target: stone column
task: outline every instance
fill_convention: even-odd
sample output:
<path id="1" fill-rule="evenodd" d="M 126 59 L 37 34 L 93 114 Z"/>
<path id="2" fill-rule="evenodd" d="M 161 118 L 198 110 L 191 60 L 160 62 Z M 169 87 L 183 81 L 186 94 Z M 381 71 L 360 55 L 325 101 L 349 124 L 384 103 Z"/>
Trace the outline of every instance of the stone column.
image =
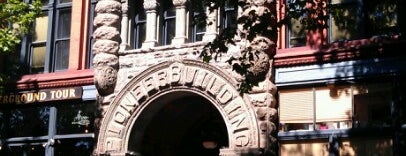
<path id="1" fill-rule="evenodd" d="M 144 0 L 144 2 L 143 4 L 146 11 L 147 21 L 146 22 L 146 37 L 145 41 L 142 46 L 142 48 L 148 48 L 155 47 L 157 44 L 157 2 L 156 0 Z"/>
<path id="2" fill-rule="evenodd" d="M 129 1 L 125 0 L 122 5 L 122 13 L 121 28 L 121 32 L 120 34 L 122 42 L 121 43 L 120 47 L 120 51 L 122 51 L 126 50 L 127 47 L 129 47 L 128 38 L 128 28 L 129 24 L 128 11 L 129 5 L 128 7 L 128 2 Z"/>
<path id="3" fill-rule="evenodd" d="M 117 74 L 119 65 L 118 54 L 119 46 L 121 41 L 120 34 L 121 8 L 121 4 L 120 0 L 99 0 L 95 8 L 96 15 L 94 21 L 94 25 L 95 29 L 93 34 L 94 36 L 95 42 L 93 46 L 93 54 L 94 52 L 93 64 L 95 75 L 94 74 L 95 81 L 95 85 L 98 91 L 99 95 L 106 96 L 113 93 L 114 91 L 117 79 Z"/>
<path id="4" fill-rule="evenodd" d="M 207 22 L 206 31 L 204 35 L 202 40 L 208 42 L 209 42 L 215 39 L 218 33 L 217 31 L 218 21 L 218 10 L 216 9 L 211 12 L 210 12 L 208 8 L 206 10 L 207 17 L 206 22 Z"/>
<path id="5" fill-rule="evenodd" d="M 256 36 L 252 40 L 245 38 L 244 41 L 248 41 L 249 47 L 242 50 L 246 50 L 249 52 L 254 54 L 253 60 L 250 60 L 252 65 L 249 69 L 252 73 L 245 78 L 259 82 L 258 86 L 252 88 L 248 95 L 256 111 L 258 124 L 260 129 L 259 136 L 260 145 L 259 146 L 262 150 L 264 155 L 275 155 L 277 152 L 277 127 L 278 123 L 277 116 L 277 105 L 275 97 L 277 88 L 274 83 L 274 77 L 273 62 L 276 51 L 277 31 L 277 26 L 276 1 L 272 0 L 253 0 L 248 3 L 249 6 L 243 8 L 241 17 L 249 17 L 251 12 L 255 12 L 259 17 L 263 16 L 267 17 L 266 19 L 262 18 L 255 18 L 256 21 L 252 21 L 252 26 L 247 28 L 243 28 L 240 33 L 245 35 L 241 36 L 246 36 L 248 35 L 243 33 L 251 33 L 250 28 L 265 22 L 270 24 L 265 26 L 261 32 L 255 32 Z M 266 21 L 260 21 L 262 20 L 268 20 Z"/>
<path id="6" fill-rule="evenodd" d="M 186 19 L 186 8 L 185 3 L 186 5 L 186 0 L 173 0 L 173 3 L 176 8 L 176 31 L 174 39 L 172 40 L 172 44 L 177 45 L 185 43 L 186 39 L 186 24 L 187 26 Z"/>

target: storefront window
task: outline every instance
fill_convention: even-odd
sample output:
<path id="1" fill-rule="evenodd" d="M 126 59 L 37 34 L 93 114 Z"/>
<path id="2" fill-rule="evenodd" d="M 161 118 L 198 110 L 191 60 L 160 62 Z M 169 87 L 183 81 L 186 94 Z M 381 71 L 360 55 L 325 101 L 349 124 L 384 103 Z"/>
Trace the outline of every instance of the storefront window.
<path id="1" fill-rule="evenodd" d="M 348 86 L 332 85 L 325 87 L 319 87 L 299 89 L 284 90 L 280 91 L 280 131 L 284 132 L 293 131 L 331 130 L 332 129 L 343 129 L 363 127 L 389 127 L 393 124 L 391 108 L 392 110 L 393 94 L 393 88 L 391 84 L 387 83 L 382 83 L 378 84 L 360 84 Z M 401 104 L 399 108 L 400 121 L 401 123 L 403 110 Z"/>
<path id="2" fill-rule="evenodd" d="M 80 104 L 74 103 L 76 104 L 65 105 L 61 105 L 57 107 L 58 112 L 57 119 L 57 134 L 69 134 L 86 133 L 90 133 L 94 132 L 93 122 L 94 120 L 94 104 L 92 103 L 88 103 Z"/>
<path id="3" fill-rule="evenodd" d="M 89 138 L 83 139 L 84 138 L 80 139 L 61 139 L 57 140 L 58 144 L 55 147 L 55 155 L 60 156 L 73 156 L 71 155 L 78 156 L 89 156 L 92 154 L 93 146 L 94 146 L 93 143 L 94 142 L 93 138 Z"/>
<path id="4" fill-rule="evenodd" d="M 48 107 L 32 107 L 28 108 L 25 108 L 13 109 L 10 111 L 9 124 L 8 137 L 14 137 L 35 136 L 40 136 L 47 135 L 48 131 L 49 118 L 50 108 Z"/>
<path id="5" fill-rule="evenodd" d="M 6 154 L 9 156 L 40 156 L 45 155 L 45 148 L 40 144 L 33 145 L 27 144 L 23 144 L 19 145 L 13 145 L 8 147 L 8 150 Z"/>
<path id="6" fill-rule="evenodd" d="M 354 127 L 388 127 L 392 125 L 391 112 L 391 103 L 392 99 L 391 94 L 391 89 L 386 85 L 369 85 L 365 86 L 357 86 L 361 92 L 354 95 L 354 105 L 355 109 L 354 120 Z"/>

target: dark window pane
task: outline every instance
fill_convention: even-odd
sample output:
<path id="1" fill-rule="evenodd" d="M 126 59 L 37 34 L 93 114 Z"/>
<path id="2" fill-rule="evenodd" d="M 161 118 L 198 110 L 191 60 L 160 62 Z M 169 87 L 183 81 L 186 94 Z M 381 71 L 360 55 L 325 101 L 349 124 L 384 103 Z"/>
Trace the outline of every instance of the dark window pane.
<path id="1" fill-rule="evenodd" d="M 165 22 L 166 32 L 166 45 L 172 44 L 171 43 L 172 40 L 175 36 L 176 23 L 175 18 L 171 18 L 173 19 L 170 19 Z"/>
<path id="2" fill-rule="evenodd" d="M 58 41 L 56 42 L 55 59 L 55 70 L 58 71 L 67 69 L 69 64 L 69 40 L 64 40 L 62 41 Z"/>
<path id="3" fill-rule="evenodd" d="M 57 124 L 57 134 L 69 134 L 86 133 L 90 133 L 94 132 L 93 124 L 94 118 L 94 114 L 95 110 L 94 103 L 86 103 L 82 104 L 77 104 L 61 105 L 57 107 L 58 111 Z"/>
<path id="4" fill-rule="evenodd" d="M 60 11 L 58 20 L 58 24 L 57 37 L 58 39 L 63 38 L 68 38 L 70 37 L 71 19 L 71 10 L 62 10 L 64 11 Z"/>
<path id="5" fill-rule="evenodd" d="M 191 2 L 191 6 L 189 6 L 191 16 L 190 17 L 190 34 L 189 39 L 190 37 L 190 42 L 193 42 L 202 41 L 203 36 L 206 30 L 206 25 L 201 22 L 200 13 L 205 11 L 204 4 L 203 6 L 203 1 L 202 1 L 195 0 Z"/>
<path id="6" fill-rule="evenodd" d="M 397 12 L 396 1 L 388 1 L 368 0 L 363 0 L 366 24 L 365 28 L 370 36 L 377 35 L 389 35 L 397 32 L 398 23 L 397 22 L 397 17 L 398 19 Z M 403 9 L 405 8 L 400 8 Z"/>
<path id="7" fill-rule="evenodd" d="M 145 21 L 143 22 L 137 23 L 137 25 L 136 36 L 137 36 L 135 40 L 136 43 L 135 48 L 141 48 L 143 42 L 145 41 L 146 37 L 146 25 Z"/>
<path id="8" fill-rule="evenodd" d="M 163 45 L 167 45 L 171 44 L 171 40 L 174 38 L 175 34 L 175 29 L 176 27 L 175 22 L 176 14 L 176 10 L 171 1 L 162 0 L 161 2 L 163 9 L 161 12 L 163 18 L 162 19 L 162 28 L 160 28 L 160 44 Z"/>
<path id="9" fill-rule="evenodd" d="M 354 94 L 354 107 L 355 111 L 354 118 L 354 127 L 386 127 L 391 126 L 392 122 L 391 115 L 391 93 L 390 84 L 376 84 L 372 85 L 357 86 L 359 93 Z"/>
<path id="10" fill-rule="evenodd" d="M 331 22 L 330 26 L 331 36 L 330 38 L 331 42 L 345 40 L 357 39 L 361 37 L 362 31 L 361 13 L 361 11 L 359 7 L 358 1 L 354 0 L 349 0 L 344 2 L 338 1 L 333 1 L 333 6 L 331 10 Z"/>
<path id="11" fill-rule="evenodd" d="M 289 47 L 294 47 L 305 46 L 306 44 L 306 30 L 304 26 L 302 26 L 302 25 L 298 19 L 291 19 L 291 22 L 289 26 Z"/>
<path id="12" fill-rule="evenodd" d="M 229 0 L 225 2 L 223 19 L 222 24 L 223 22 L 223 28 L 236 27 L 237 25 L 237 5 L 235 4 L 230 0 Z"/>
<path id="13" fill-rule="evenodd" d="M 32 145 L 28 145 L 24 144 L 26 145 L 13 146 L 9 146 L 4 153 L 9 156 L 41 156 L 45 155 L 45 148 L 40 144 Z"/>
<path id="14" fill-rule="evenodd" d="M 86 65 L 87 63 L 87 68 L 92 68 L 93 66 L 92 62 L 93 58 L 93 53 L 92 48 L 94 43 L 93 32 L 93 22 L 95 14 L 94 13 L 96 2 L 93 0 L 91 0 L 91 9 L 89 15 L 90 13 L 90 19 L 88 25 L 89 23 L 89 31 L 88 29 L 89 38 L 88 45 L 89 43 L 88 49 L 87 60 Z"/>
<path id="15" fill-rule="evenodd" d="M 9 122 L 10 125 L 9 130 L 9 137 L 13 137 L 34 136 L 38 136 L 47 135 L 48 130 L 49 116 L 49 111 L 50 111 L 49 107 L 32 107 L 30 108 L 26 108 L 14 109 L 10 111 L 10 115 Z"/>
<path id="16" fill-rule="evenodd" d="M 58 156 L 88 156 L 92 155 L 93 147 L 93 142 L 94 142 L 93 138 L 77 138 L 73 139 L 63 139 L 57 140 L 58 144 L 56 144 L 55 149 L 55 155 Z"/>
<path id="17" fill-rule="evenodd" d="M 135 7 L 136 9 L 134 21 L 134 48 L 141 48 L 142 44 L 145 40 L 146 36 L 146 15 L 145 11 L 141 2 L 139 2 L 134 5 L 136 5 Z"/>

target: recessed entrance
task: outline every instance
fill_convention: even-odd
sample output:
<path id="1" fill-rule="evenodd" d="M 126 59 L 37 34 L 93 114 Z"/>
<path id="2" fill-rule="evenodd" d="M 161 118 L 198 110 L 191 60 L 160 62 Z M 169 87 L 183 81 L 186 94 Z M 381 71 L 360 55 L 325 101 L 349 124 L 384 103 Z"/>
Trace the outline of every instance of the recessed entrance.
<path id="1" fill-rule="evenodd" d="M 224 121 L 218 110 L 210 101 L 199 95 L 186 92 L 174 92 L 162 96 L 146 107 L 142 112 L 133 125 L 128 147 L 129 151 L 133 151 L 136 155 L 149 156 L 174 156 L 187 155 L 218 156 L 220 147 L 228 147 L 228 135 L 226 126 Z"/>

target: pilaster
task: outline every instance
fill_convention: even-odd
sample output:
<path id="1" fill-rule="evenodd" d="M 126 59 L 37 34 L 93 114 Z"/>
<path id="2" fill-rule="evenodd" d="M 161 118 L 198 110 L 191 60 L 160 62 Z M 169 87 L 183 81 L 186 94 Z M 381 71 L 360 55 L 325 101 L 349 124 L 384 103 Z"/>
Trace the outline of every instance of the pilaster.
<path id="1" fill-rule="evenodd" d="M 173 3 L 176 8 L 176 30 L 174 40 L 173 38 L 172 43 L 173 45 L 177 45 L 185 43 L 186 39 L 187 39 L 186 34 L 186 8 L 185 3 L 186 5 L 186 0 L 173 0 Z"/>
<path id="2" fill-rule="evenodd" d="M 145 41 L 142 46 L 142 48 L 148 48 L 155 47 L 157 44 L 157 8 L 158 4 L 156 0 L 145 0 L 143 4 L 146 11 L 146 33 L 146 37 Z"/>
<path id="3" fill-rule="evenodd" d="M 218 21 L 218 11 L 219 10 L 215 9 L 212 11 L 210 11 L 207 7 L 206 11 L 207 17 L 206 21 L 207 25 L 206 26 L 206 33 L 204 35 L 202 40 L 208 42 L 209 42 L 215 39 L 218 33 L 217 31 Z"/>

